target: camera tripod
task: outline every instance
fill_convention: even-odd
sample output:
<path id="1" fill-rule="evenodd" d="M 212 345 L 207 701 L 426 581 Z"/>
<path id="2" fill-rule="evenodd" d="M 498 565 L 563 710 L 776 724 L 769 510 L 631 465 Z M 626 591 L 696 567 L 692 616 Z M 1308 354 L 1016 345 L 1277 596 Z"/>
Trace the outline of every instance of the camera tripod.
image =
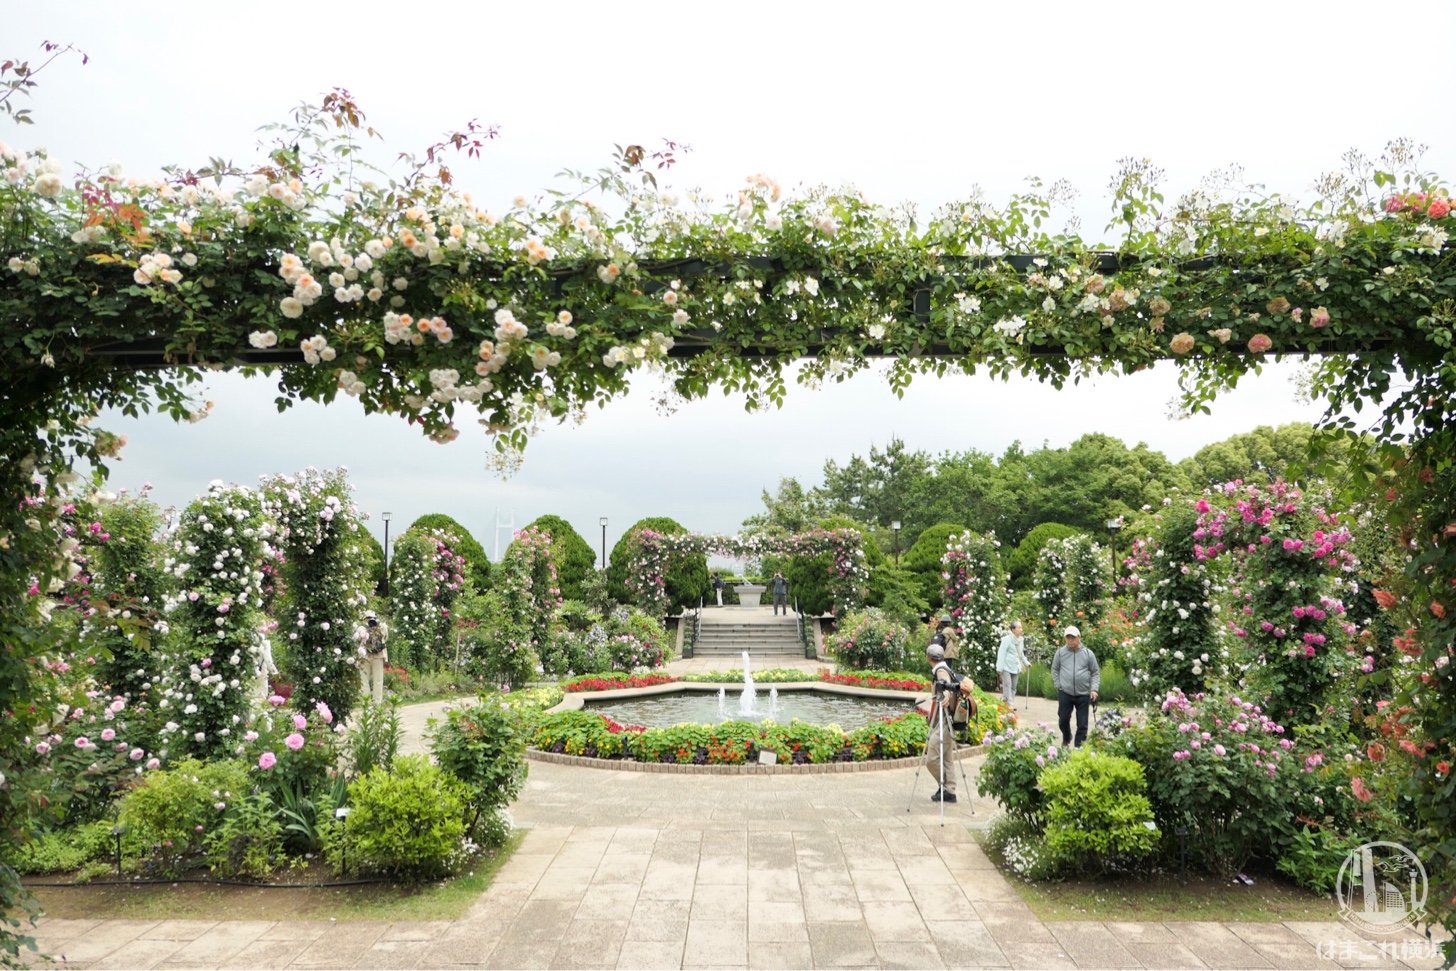
<path id="1" fill-rule="evenodd" d="M 932 706 L 932 720 L 927 724 L 931 732 L 940 732 L 940 738 L 938 775 L 936 781 L 942 797 L 939 801 L 940 813 L 940 826 L 944 826 L 945 809 L 944 790 L 946 747 L 947 739 L 952 749 L 952 761 L 956 762 L 960 772 L 962 783 L 962 789 L 966 794 L 967 800 L 971 799 L 969 786 L 962 761 L 954 757 L 956 745 L 953 722 L 948 721 L 947 706 L 941 702 L 942 691 L 937 689 Z M 923 758 L 917 767 L 911 793 L 907 805 L 907 814 L 911 811 L 921 769 L 925 766 Z M 971 814 L 976 813 L 972 805 Z M 928 732 L 927 745 L 931 736 Z"/>

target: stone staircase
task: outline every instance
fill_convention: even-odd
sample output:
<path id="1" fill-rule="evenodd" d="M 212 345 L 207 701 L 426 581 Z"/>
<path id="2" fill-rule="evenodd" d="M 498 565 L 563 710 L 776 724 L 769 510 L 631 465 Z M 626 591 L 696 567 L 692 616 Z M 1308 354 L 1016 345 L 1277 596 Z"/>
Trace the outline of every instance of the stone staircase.
<path id="1" fill-rule="evenodd" d="M 804 657 L 804 648 L 799 636 L 795 617 L 774 616 L 767 611 L 761 612 L 766 616 L 738 616 L 739 610 L 728 608 L 704 610 L 700 635 L 694 650 L 694 657 L 708 656 L 740 658 L 743 651 L 747 650 L 753 659 L 768 657 Z"/>

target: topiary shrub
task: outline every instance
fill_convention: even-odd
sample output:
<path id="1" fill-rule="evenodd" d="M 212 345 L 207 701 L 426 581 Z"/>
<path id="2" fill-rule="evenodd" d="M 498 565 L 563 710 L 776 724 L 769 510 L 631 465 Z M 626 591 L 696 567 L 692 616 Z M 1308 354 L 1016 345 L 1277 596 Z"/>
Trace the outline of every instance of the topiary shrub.
<path id="1" fill-rule="evenodd" d="M 462 524 L 446 514 L 432 513 L 420 516 L 411 525 L 408 531 L 433 532 L 442 538 L 456 553 L 464 558 L 466 566 L 466 574 L 478 589 L 485 590 L 489 585 L 492 567 L 487 555 L 482 546 Z"/>
<path id="2" fill-rule="evenodd" d="M 942 560 L 949 542 L 966 531 L 963 525 L 948 523 L 940 523 L 923 531 L 909 550 L 901 555 L 900 568 L 916 575 L 922 595 L 933 611 L 941 609 L 943 601 Z"/>
<path id="3" fill-rule="evenodd" d="M 699 598 L 711 595 L 706 553 L 680 553 L 669 558 L 664 576 L 669 607 L 687 608 L 696 606 Z M 689 531 L 679 523 L 668 517 L 649 517 L 638 521 L 618 541 L 611 552 L 608 569 L 608 583 L 612 596 L 621 604 L 634 604 L 634 597 L 626 584 L 633 554 L 636 548 L 636 534 L 646 528 L 665 535 L 680 535 Z"/>
<path id="4" fill-rule="evenodd" d="M 581 535 L 563 518 L 553 515 L 542 515 L 529 525 L 550 534 L 552 538 L 552 548 L 558 571 L 558 584 L 563 598 L 570 600 L 585 600 L 584 583 L 597 566 L 597 555 Z"/>
<path id="5" fill-rule="evenodd" d="M 451 874 L 461 860 L 469 795 L 467 784 L 421 755 L 399 757 L 391 770 L 376 769 L 357 778 L 349 787 L 350 812 L 341 825 L 329 827 L 326 848 L 331 863 L 361 874 L 378 874 L 401 880 L 430 880 Z"/>
<path id="6" fill-rule="evenodd" d="M 1079 530 L 1073 527 L 1053 522 L 1039 524 L 1026 534 L 1019 544 L 1006 555 L 1005 562 L 1010 582 L 1014 589 L 1023 590 L 1031 583 L 1040 552 L 1045 543 L 1052 539 L 1058 539 L 1080 534 Z"/>

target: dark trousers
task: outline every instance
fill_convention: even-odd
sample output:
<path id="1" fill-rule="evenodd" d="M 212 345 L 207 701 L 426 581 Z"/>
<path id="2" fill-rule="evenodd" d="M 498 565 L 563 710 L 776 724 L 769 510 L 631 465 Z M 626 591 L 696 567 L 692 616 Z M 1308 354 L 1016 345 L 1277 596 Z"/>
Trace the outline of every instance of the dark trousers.
<path id="1" fill-rule="evenodd" d="M 1071 730 L 1071 718 L 1074 708 L 1076 713 L 1076 724 L 1075 747 L 1081 747 L 1087 737 L 1090 698 L 1088 694 L 1074 695 L 1058 690 L 1058 724 L 1061 731 L 1063 747 L 1074 742 Z"/>
<path id="2" fill-rule="evenodd" d="M 786 616 L 787 612 L 787 598 L 786 594 L 775 594 L 773 600 L 774 614 L 777 615 L 781 606 Z"/>

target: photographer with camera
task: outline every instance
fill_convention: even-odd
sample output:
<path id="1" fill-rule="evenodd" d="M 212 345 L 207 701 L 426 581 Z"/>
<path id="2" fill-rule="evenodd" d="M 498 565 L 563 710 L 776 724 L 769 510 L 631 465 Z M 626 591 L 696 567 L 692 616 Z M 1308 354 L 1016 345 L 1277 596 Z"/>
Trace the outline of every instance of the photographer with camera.
<path id="1" fill-rule="evenodd" d="M 942 645 L 945 661 L 957 661 L 959 654 L 959 632 L 954 628 L 952 618 L 948 613 L 941 616 L 931 642 Z"/>
<path id="2" fill-rule="evenodd" d="M 930 797 L 932 802 L 957 802 L 953 765 L 946 764 L 954 761 L 956 721 L 959 717 L 961 728 L 975 713 L 972 693 L 974 685 L 970 679 L 950 668 L 944 657 L 944 645 L 933 638 L 927 649 L 927 658 L 932 668 L 933 698 L 929 716 L 929 732 L 925 755 L 925 764 L 932 770 L 939 785 L 937 791 Z"/>
<path id="3" fill-rule="evenodd" d="M 361 673 L 364 689 L 370 692 L 373 702 L 380 705 L 383 701 L 385 663 L 387 659 L 387 640 L 389 631 L 386 625 L 378 619 L 374 611 L 370 610 L 364 614 L 365 625 L 355 628 L 355 639 L 360 642 Z"/>

